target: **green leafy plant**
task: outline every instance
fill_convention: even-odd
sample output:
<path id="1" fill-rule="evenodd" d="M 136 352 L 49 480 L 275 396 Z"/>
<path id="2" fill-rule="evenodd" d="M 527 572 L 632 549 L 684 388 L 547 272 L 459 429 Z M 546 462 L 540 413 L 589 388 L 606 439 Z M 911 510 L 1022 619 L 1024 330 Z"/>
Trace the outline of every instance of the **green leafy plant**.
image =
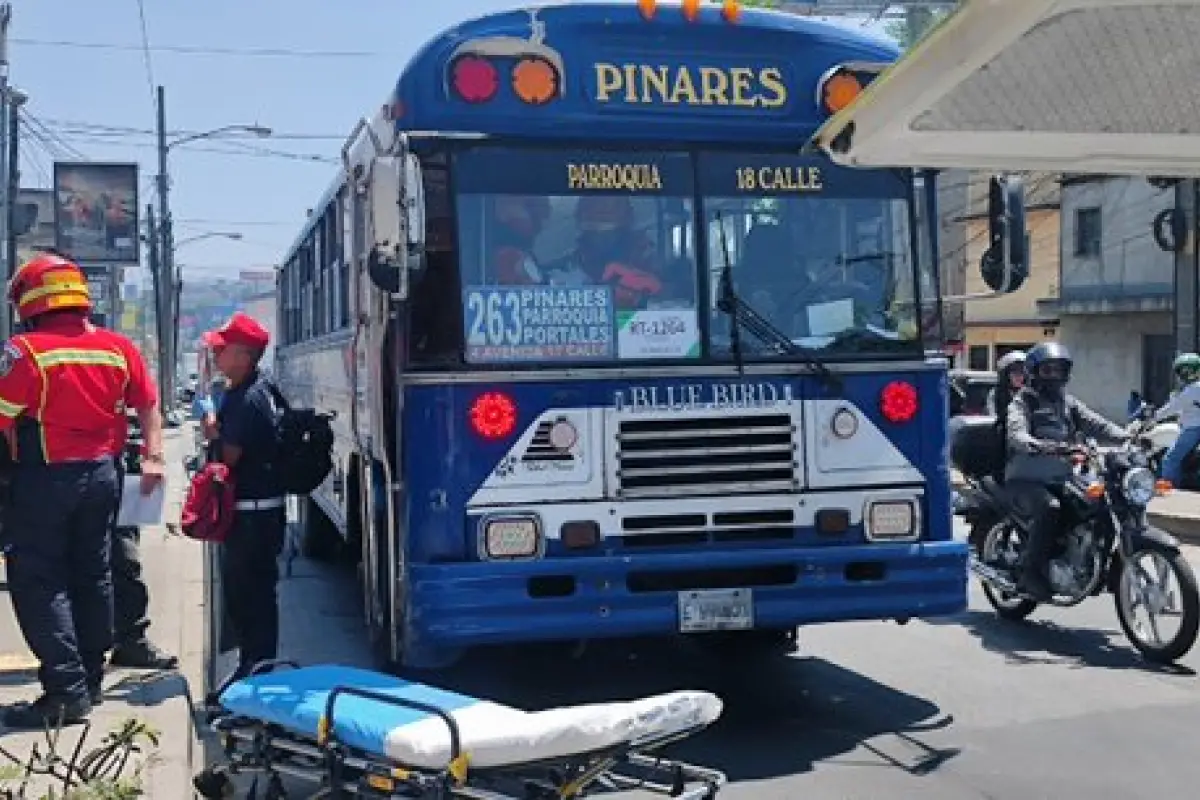
<path id="1" fill-rule="evenodd" d="M 61 726 L 46 730 L 44 740 L 35 744 L 27 756 L 21 757 L 0 746 L 0 755 L 10 763 L 0 766 L 0 800 L 133 800 L 144 797 L 142 774 L 148 762 L 149 752 L 159 744 L 159 733 L 138 719 L 127 719 L 104 736 L 99 745 L 87 749 L 88 737 L 92 730 L 91 723 L 86 723 L 78 740 L 67 755 L 60 751 L 62 731 Z M 49 778 L 50 787 L 41 789 L 46 783 L 42 778 Z"/>

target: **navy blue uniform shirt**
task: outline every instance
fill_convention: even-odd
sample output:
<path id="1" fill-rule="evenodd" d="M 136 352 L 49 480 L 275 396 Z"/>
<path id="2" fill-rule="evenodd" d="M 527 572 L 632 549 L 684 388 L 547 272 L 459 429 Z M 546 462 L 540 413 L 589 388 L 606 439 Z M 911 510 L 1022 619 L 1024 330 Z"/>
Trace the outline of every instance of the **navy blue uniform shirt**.
<path id="1" fill-rule="evenodd" d="M 217 415 L 221 442 L 241 448 L 242 454 L 234 470 L 237 500 L 258 500 L 282 497 L 284 492 L 274 463 L 278 455 L 277 414 L 267 381 L 257 370 L 242 383 L 226 392 Z"/>

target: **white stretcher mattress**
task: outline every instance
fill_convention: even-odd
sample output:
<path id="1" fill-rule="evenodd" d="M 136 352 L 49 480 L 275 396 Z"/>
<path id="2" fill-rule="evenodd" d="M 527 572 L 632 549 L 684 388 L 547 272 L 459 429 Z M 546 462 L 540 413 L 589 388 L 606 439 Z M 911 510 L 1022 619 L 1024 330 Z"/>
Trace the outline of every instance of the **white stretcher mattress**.
<path id="1" fill-rule="evenodd" d="M 293 669 L 286 668 L 235 682 L 220 695 L 220 705 L 233 714 L 277 725 L 300 737 L 315 741 L 328 696 L 335 687 L 347 686 L 432 705 L 448 713 L 459 726 L 462 748 L 473 768 L 488 768 L 561 758 L 626 743 L 635 744 L 653 741 L 713 723 L 722 712 L 722 701 L 710 692 L 680 691 L 632 701 L 586 705 L 529 712 L 378 673 L 331 664 Z M 440 718 L 415 710 L 354 696 L 338 695 L 334 710 L 334 736 L 341 742 L 366 753 L 418 768 L 442 769 L 450 762 L 450 733 Z"/>

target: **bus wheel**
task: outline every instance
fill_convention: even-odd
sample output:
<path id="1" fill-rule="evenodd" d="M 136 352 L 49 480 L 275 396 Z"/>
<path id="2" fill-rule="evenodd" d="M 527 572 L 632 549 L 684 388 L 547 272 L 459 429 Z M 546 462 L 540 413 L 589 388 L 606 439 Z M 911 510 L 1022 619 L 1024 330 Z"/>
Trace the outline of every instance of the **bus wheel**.
<path id="1" fill-rule="evenodd" d="M 378 667 L 386 672 L 397 673 L 402 661 L 403 642 L 399 642 L 398 652 L 393 652 L 391 645 L 391 632 L 396 623 L 396 614 L 391 602 L 388 565 L 394 557 L 392 553 L 394 539 L 388 529 L 385 499 L 381 490 L 381 474 L 377 468 L 371 478 L 372 501 L 369 505 L 369 515 L 373 536 L 363 536 L 364 541 L 372 542 L 371 574 L 364 572 L 363 586 L 366 593 L 365 604 L 371 609 L 367 621 L 369 642 Z"/>
<path id="2" fill-rule="evenodd" d="M 300 527 L 300 548 L 303 555 L 311 560 L 326 562 L 335 560 L 344 551 L 342 539 L 336 527 L 326 516 L 320 507 L 310 498 L 305 498 L 301 500 Z"/>

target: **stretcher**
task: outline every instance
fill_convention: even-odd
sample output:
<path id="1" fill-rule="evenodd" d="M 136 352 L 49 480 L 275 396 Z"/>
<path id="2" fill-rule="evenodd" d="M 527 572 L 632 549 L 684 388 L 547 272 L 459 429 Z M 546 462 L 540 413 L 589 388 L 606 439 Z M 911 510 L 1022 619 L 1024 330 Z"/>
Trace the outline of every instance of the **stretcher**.
<path id="1" fill-rule="evenodd" d="M 266 778 L 266 800 L 286 798 L 285 775 L 316 786 L 314 797 L 420 798 L 491 800 L 544 800 L 586 797 L 592 792 L 635 789 L 686 800 L 711 800 L 727 780 L 722 773 L 660 757 L 657 750 L 709 727 L 722 713 L 722 700 L 707 692 L 681 691 L 630 701 L 567 707 L 531 712 L 370 671 L 335 665 L 300 666 L 275 660 L 258 665 L 251 676 L 226 685 L 214 699 L 209 719 L 224 751 L 223 763 L 208 767 L 193 779 L 198 794 L 207 800 L 232 797 L 234 773 L 252 773 Z"/>

